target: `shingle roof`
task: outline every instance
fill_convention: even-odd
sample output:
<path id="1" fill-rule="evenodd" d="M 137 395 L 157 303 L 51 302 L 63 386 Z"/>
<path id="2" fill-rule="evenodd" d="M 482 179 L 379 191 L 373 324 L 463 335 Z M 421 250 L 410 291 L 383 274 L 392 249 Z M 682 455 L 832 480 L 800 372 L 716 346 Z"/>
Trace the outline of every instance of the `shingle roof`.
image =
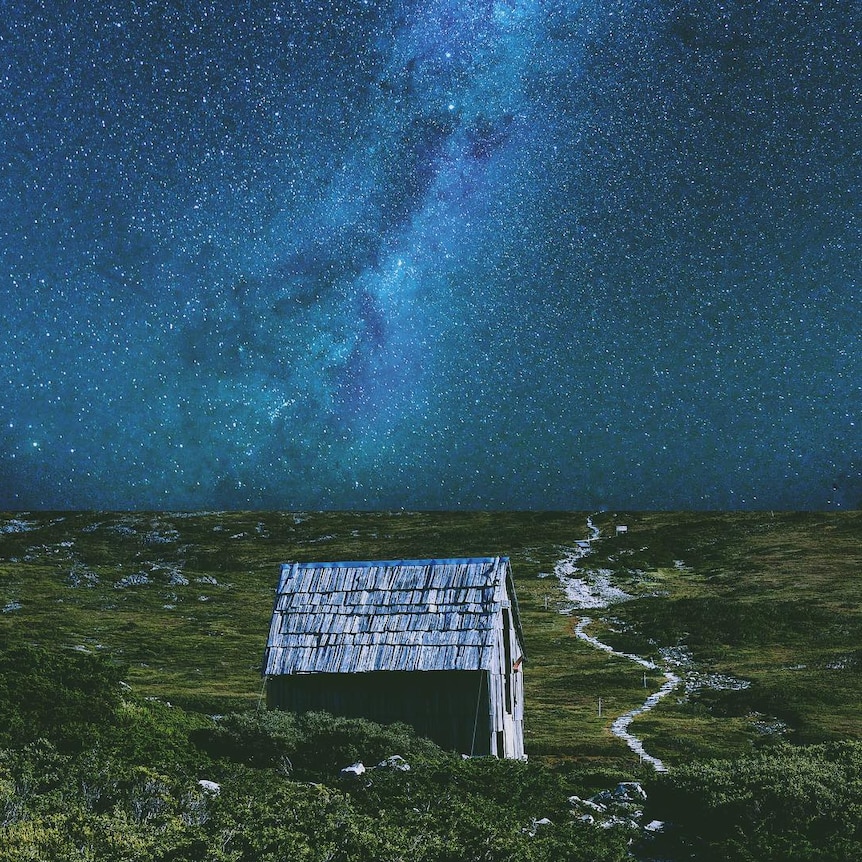
<path id="1" fill-rule="evenodd" d="M 485 558 L 289 564 L 283 565 L 264 664 L 264 675 L 319 672 L 348 673 L 388 670 L 420 671 L 489 669 L 492 656 L 494 629 L 507 596 L 512 601 L 514 623 L 521 641 L 508 557 Z"/>

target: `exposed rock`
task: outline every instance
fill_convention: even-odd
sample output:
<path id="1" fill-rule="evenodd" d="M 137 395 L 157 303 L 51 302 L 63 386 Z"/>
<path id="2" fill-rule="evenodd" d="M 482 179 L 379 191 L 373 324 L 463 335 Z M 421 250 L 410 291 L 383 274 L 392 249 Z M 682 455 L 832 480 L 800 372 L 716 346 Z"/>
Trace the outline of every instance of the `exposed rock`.
<path id="1" fill-rule="evenodd" d="M 577 796 L 568 796 L 568 801 L 573 808 L 572 815 L 576 821 L 604 829 L 618 828 L 631 829 L 641 829 L 641 822 L 643 818 L 643 808 L 647 795 L 641 784 L 635 781 L 619 782 L 613 789 L 602 791 L 589 799 L 583 799 Z M 652 824 L 650 831 L 657 831 L 658 827 Z"/>
<path id="2" fill-rule="evenodd" d="M 356 779 L 365 774 L 366 768 L 363 763 L 357 762 L 340 770 L 341 777 L 349 779 Z"/>
<path id="3" fill-rule="evenodd" d="M 531 837 L 535 836 L 538 830 L 538 827 L 553 825 L 551 820 L 546 817 L 539 819 L 532 819 L 529 827 L 525 827 L 521 831 Z"/>
<path id="4" fill-rule="evenodd" d="M 781 720 L 774 717 L 769 718 L 759 713 L 754 713 L 751 717 L 751 726 L 757 732 L 765 736 L 779 736 L 786 733 L 790 730 L 790 726 Z"/>
<path id="5" fill-rule="evenodd" d="M 570 804 L 591 810 L 597 813 L 602 814 L 606 813 L 607 809 L 606 805 L 599 802 L 593 801 L 598 797 L 593 797 L 593 799 L 582 799 L 576 796 L 571 796 L 569 799 Z"/>
<path id="6" fill-rule="evenodd" d="M 825 664 L 825 668 L 829 670 L 850 670 L 855 669 L 858 665 L 858 661 L 855 655 L 849 654 L 851 655 L 842 655 L 835 658 Z"/>
<path id="7" fill-rule="evenodd" d="M 0 533 L 19 533 L 32 531 L 38 528 L 38 523 L 34 521 L 26 521 L 18 519 L 11 519 L 0 525 Z"/>
<path id="8" fill-rule="evenodd" d="M 642 802 L 647 799 L 647 795 L 641 784 L 637 782 L 620 782 L 612 792 L 612 796 L 616 801 L 629 802 Z"/>
<path id="9" fill-rule="evenodd" d="M 66 583 L 73 588 L 77 588 L 83 586 L 91 588 L 99 583 L 99 576 L 81 563 L 75 563 L 66 579 Z"/>
<path id="10" fill-rule="evenodd" d="M 4 614 L 19 610 L 24 606 L 18 601 L 14 600 L 9 602 L 3 607 L 2 611 Z"/>
<path id="11" fill-rule="evenodd" d="M 220 791 L 220 784 L 210 780 L 202 779 L 197 782 L 198 784 L 204 791 L 213 795 L 219 795 Z"/>
<path id="12" fill-rule="evenodd" d="M 617 828 L 622 828 L 636 830 L 640 828 L 637 822 L 628 818 L 617 816 L 613 816 L 599 823 L 600 828 L 608 829 Z"/>
<path id="13" fill-rule="evenodd" d="M 377 765 L 377 768 L 381 768 L 392 769 L 403 772 L 410 771 L 411 767 L 401 756 L 396 754 L 386 758 Z"/>
<path id="14" fill-rule="evenodd" d="M 178 531 L 171 527 L 166 527 L 163 532 L 159 532 L 158 526 L 143 537 L 143 541 L 149 544 L 168 544 L 178 541 L 180 537 Z"/>
<path id="15" fill-rule="evenodd" d="M 142 586 L 150 584 L 151 582 L 150 578 L 144 573 L 135 573 L 137 574 L 128 575 L 122 578 L 114 584 L 114 589 L 123 589 L 134 586 Z"/>

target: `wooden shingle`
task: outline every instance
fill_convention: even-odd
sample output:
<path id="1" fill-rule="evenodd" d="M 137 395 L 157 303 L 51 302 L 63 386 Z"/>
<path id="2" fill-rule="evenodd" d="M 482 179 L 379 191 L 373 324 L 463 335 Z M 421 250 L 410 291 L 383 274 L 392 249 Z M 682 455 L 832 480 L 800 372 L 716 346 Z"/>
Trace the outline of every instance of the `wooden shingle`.
<path id="1" fill-rule="evenodd" d="M 435 670 L 488 670 L 491 661 L 494 622 L 506 592 L 504 580 L 511 578 L 507 557 L 486 558 L 290 564 L 283 565 L 263 669 L 266 676 L 301 673 L 351 673 L 390 670 L 418 671 Z M 515 595 L 509 580 L 508 594 Z"/>

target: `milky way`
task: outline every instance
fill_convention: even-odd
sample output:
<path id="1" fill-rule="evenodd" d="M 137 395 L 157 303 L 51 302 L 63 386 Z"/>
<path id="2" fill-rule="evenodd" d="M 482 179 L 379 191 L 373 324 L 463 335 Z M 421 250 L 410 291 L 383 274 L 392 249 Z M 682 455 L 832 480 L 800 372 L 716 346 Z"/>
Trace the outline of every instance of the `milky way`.
<path id="1" fill-rule="evenodd" d="M 5 324 L 0 353 L 0 508 L 829 508 L 862 506 L 860 288 L 862 221 L 862 6 L 858 2 L 437 0 L 410 2 L 5 2 L 0 3 L 0 273 Z"/>

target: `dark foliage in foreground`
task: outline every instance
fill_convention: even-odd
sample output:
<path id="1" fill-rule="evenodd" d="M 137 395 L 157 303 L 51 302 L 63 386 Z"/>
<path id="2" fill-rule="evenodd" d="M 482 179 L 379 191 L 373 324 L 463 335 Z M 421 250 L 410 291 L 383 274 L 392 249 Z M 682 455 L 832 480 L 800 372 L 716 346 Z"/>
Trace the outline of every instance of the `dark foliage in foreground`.
<path id="1" fill-rule="evenodd" d="M 785 746 L 737 760 L 718 760 L 689 764 L 659 778 L 650 788 L 650 806 L 656 816 L 672 817 L 674 828 L 669 832 L 663 858 L 694 858 L 708 862 L 836 862 L 862 859 L 862 742 L 846 742 L 802 747 Z"/>
<path id="2" fill-rule="evenodd" d="M 313 779 L 322 773 L 336 774 L 343 766 L 362 760 L 374 765 L 395 752 L 407 759 L 435 760 L 441 756 L 441 750 L 427 739 L 418 737 L 412 728 L 401 723 L 384 726 L 359 719 L 340 718 L 313 712 L 300 715 L 274 710 L 262 710 L 255 712 L 235 713 L 222 717 L 211 727 L 200 728 L 191 734 L 191 740 L 196 746 L 216 759 L 225 759 L 257 767 L 276 767 L 297 777 Z"/>
<path id="3" fill-rule="evenodd" d="M 537 764 L 461 759 L 416 736 L 410 728 L 311 714 L 302 717 L 265 711 L 229 715 L 217 721 L 157 702 L 136 699 L 120 686 L 119 669 L 92 655 L 13 649 L 0 654 L 4 691 L 0 759 L 0 862 L 19 860 L 125 862 L 265 862 L 279 860 L 412 860 L 434 862 L 477 860 L 618 862 L 626 857 L 628 835 L 616 830 L 597 830 L 573 820 L 565 797 L 578 790 L 558 774 Z M 410 771 L 380 767 L 353 781 L 340 777 L 339 768 L 359 759 L 371 766 L 393 753 L 410 759 Z M 552 824 L 535 826 L 542 817 L 551 817 Z M 218 792 L 199 780 L 217 781 Z"/>
<path id="4" fill-rule="evenodd" d="M 69 650 L 50 650 L 22 644 L 9 649 L 0 649 L 0 745 L 18 744 L 41 737 L 50 739 L 63 749 L 77 749 L 91 742 L 94 729 L 110 722 L 120 704 L 121 688 L 119 684 L 125 672 L 125 668 L 103 660 L 95 655 Z"/>
<path id="5" fill-rule="evenodd" d="M 459 758 L 418 737 L 406 725 L 385 726 L 318 713 L 301 716 L 265 711 L 234 713 L 217 719 L 136 696 L 121 683 L 123 668 L 84 652 L 15 646 L 0 650 L 0 862 L 24 859 L 65 862 L 246 862 L 290 859 L 325 862 L 486 860 L 490 862 L 619 862 L 630 857 L 632 832 L 621 828 L 602 829 L 577 821 L 567 801 L 569 794 L 585 795 L 584 778 L 569 767 L 556 770 L 534 763 Z M 802 747 L 779 745 L 736 760 L 694 761 L 650 782 L 647 816 L 673 823 L 665 835 L 640 847 L 641 858 L 717 862 L 833 862 L 862 859 L 862 742 L 840 742 Z M 359 760 L 371 767 L 393 753 L 408 759 L 410 771 L 376 767 L 355 781 L 340 777 L 338 768 Z M 200 783 L 201 778 L 219 783 L 218 793 Z"/>

